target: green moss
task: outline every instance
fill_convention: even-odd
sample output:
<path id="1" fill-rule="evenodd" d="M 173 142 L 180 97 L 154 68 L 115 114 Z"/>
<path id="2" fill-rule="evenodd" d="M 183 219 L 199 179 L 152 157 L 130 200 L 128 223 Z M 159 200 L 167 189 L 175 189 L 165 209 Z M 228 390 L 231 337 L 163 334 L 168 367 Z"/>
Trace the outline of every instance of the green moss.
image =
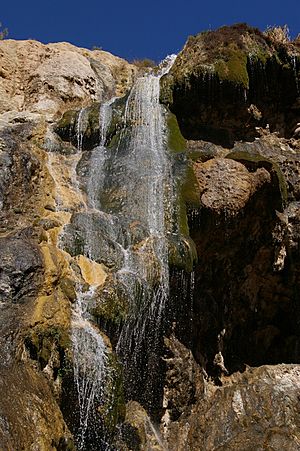
<path id="1" fill-rule="evenodd" d="M 243 51 L 237 48 L 234 44 L 230 44 L 229 46 L 222 49 L 221 58 L 217 60 L 215 64 L 214 63 L 215 70 L 221 80 L 228 80 L 237 84 L 242 84 L 245 88 L 249 88 L 249 78 L 247 70 L 247 54 Z"/>
<path id="2" fill-rule="evenodd" d="M 192 162 L 188 161 L 186 169 L 185 177 L 181 188 L 181 193 L 182 197 L 186 204 L 195 208 L 200 207 L 200 196 L 198 184 L 193 168 Z"/>
<path id="3" fill-rule="evenodd" d="M 123 323 L 126 318 L 128 314 L 129 307 L 128 302 L 128 298 L 121 285 L 116 281 L 112 279 L 108 279 L 105 283 L 94 308 L 92 312 L 95 317 L 102 323 L 106 324 L 110 324 L 116 327 Z"/>
<path id="4" fill-rule="evenodd" d="M 164 75 L 160 80 L 160 102 L 163 104 L 167 105 L 171 105 L 173 102 L 173 79 L 171 75 Z"/>
<path id="5" fill-rule="evenodd" d="M 56 326 L 48 327 L 37 326 L 29 331 L 24 338 L 25 345 L 29 351 L 30 356 L 33 360 L 37 360 L 40 364 L 42 368 L 48 364 L 48 363 L 54 348 L 60 353 L 61 350 L 64 353 L 70 346 L 70 342 L 69 331 Z M 57 364 L 60 365 L 62 362 Z"/>
<path id="6" fill-rule="evenodd" d="M 105 430 L 112 436 L 118 423 L 124 421 L 125 417 L 125 399 L 123 385 L 123 380 L 122 367 L 116 355 L 111 352 L 108 356 L 108 361 L 107 366 L 108 370 L 108 374 L 105 385 L 105 390 L 104 403 L 99 408 L 99 412 L 103 420 L 105 426 Z"/>
<path id="7" fill-rule="evenodd" d="M 69 130 L 73 128 L 76 122 L 77 114 L 78 116 L 78 111 L 74 110 L 69 110 L 64 113 L 62 117 L 58 122 L 56 127 L 56 131 L 67 129 Z"/>
<path id="8" fill-rule="evenodd" d="M 99 117 L 100 107 L 100 103 L 96 102 L 92 106 L 87 108 L 88 121 L 86 129 L 84 134 L 86 138 L 86 139 L 90 139 L 94 134 L 99 134 L 99 123 L 100 119 Z"/>
<path id="9" fill-rule="evenodd" d="M 177 119 L 175 115 L 169 112 L 167 115 L 168 138 L 168 147 L 172 152 L 176 153 L 184 151 L 186 148 L 186 141 L 182 135 L 178 125 Z"/>
<path id="10" fill-rule="evenodd" d="M 166 120 L 168 129 L 168 148 L 174 163 L 174 167 L 176 183 L 176 189 L 174 221 L 176 225 L 177 233 L 172 236 L 168 241 L 168 253 L 169 265 L 177 268 L 186 270 L 188 272 L 192 271 L 194 263 L 197 259 L 197 255 L 194 243 L 189 236 L 189 231 L 187 213 L 187 206 L 197 207 L 200 205 L 199 196 L 197 193 L 198 184 L 194 173 L 191 161 L 186 158 L 186 141 L 182 135 L 178 125 L 176 116 L 168 111 Z"/>
<path id="11" fill-rule="evenodd" d="M 180 232 L 183 236 L 189 237 L 189 232 L 187 212 L 187 207 L 196 208 L 200 208 L 200 196 L 199 189 L 195 174 L 192 166 L 192 162 L 188 160 L 183 174 L 180 178 L 178 182 L 177 189 L 177 219 Z"/>
<path id="12" fill-rule="evenodd" d="M 197 252 L 195 244 L 191 238 L 183 235 L 179 235 L 177 239 L 169 240 L 168 245 L 168 259 L 170 267 L 175 267 L 178 269 L 182 269 L 188 272 L 192 272 L 194 265 L 197 261 Z"/>
<path id="13" fill-rule="evenodd" d="M 96 102 L 84 109 L 84 121 L 85 127 L 83 135 L 83 141 L 84 147 L 91 148 L 99 142 L 99 117 L 100 103 Z M 71 142 L 73 145 L 77 145 L 77 131 L 78 121 L 79 115 L 81 110 L 73 111 L 75 110 L 70 110 L 66 112 L 58 122 L 55 128 L 55 132 L 65 141 Z"/>
<path id="14" fill-rule="evenodd" d="M 251 154 L 247 152 L 239 151 L 229 153 L 226 157 L 227 158 L 233 159 L 242 163 L 249 169 L 255 170 L 260 167 L 263 167 L 269 171 L 275 180 L 278 186 L 280 192 L 281 198 L 281 204 L 282 208 L 286 205 L 288 196 L 287 184 L 284 176 L 278 164 L 264 157 L 259 154 Z"/>

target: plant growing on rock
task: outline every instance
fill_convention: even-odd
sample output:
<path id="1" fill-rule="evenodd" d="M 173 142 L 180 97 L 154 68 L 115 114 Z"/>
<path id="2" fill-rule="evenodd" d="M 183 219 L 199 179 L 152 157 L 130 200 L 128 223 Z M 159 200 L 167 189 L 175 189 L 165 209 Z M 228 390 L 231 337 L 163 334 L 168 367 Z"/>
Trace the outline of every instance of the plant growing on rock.
<path id="1" fill-rule="evenodd" d="M 2 24 L 0 21 L 0 40 L 1 40 L 5 39 L 8 35 L 8 29 L 6 28 L 2 28 Z"/>
<path id="2" fill-rule="evenodd" d="M 156 65 L 155 61 L 154 61 L 150 59 L 146 58 L 144 59 L 136 59 L 132 61 L 132 64 L 136 66 L 138 69 L 142 69 L 151 68 L 155 67 Z"/>

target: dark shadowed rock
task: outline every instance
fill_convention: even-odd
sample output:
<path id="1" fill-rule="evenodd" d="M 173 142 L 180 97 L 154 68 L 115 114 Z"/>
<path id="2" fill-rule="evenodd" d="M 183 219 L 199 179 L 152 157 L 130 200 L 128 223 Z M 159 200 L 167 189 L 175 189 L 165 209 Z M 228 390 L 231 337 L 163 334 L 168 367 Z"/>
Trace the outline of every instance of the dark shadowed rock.
<path id="1" fill-rule="evenodd" d="M 18 302 L 27 301 L 35 295 L 41 282 L 42 261 L 40 252 L 30 239 L 26 237 L 26 231 L 17 236 L 5 237 L 0 238 L 0 253 L 1 257 L 0 264 L 0 298 L 2 302 Z"/>

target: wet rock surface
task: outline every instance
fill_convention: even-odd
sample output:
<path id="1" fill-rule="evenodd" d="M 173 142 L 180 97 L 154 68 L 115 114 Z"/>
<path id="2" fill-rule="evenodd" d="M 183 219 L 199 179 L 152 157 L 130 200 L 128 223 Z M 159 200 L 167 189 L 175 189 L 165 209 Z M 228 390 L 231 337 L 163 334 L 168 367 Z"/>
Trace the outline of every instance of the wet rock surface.
<path id="1" fill-rule="evenodd" d="M 26 230 L 18 236 L 0 238 L 0 251 L 1 255 L 0 272 L 0 298 L 3 303 L 22 303 L 22 300 L 27 301 L 34 297 L 37 293 L 41 280 L 42 260 L 38 248 L 30 242 L 30 238 L 26 240 Z"/>
<path id="2" fill-rule="evenodd" d="M 106 52 L 78 49 L 69 43 L 44 45 L 35 41 L 0 41 L 1 76 L 0 81 L 1 102 L 0 111 L 0 247 L 1 254 L 0 273 L 0 307 L 1 311 L 0 330 L 0 380 L 2 396 L 0 403 L 0 449 L 16 451 L 23 449 L 54 450 L 61 451 L 75 449 L 66 410 L 61 404 L 67 405 L 72 397 L 72 388 L 74 384 L 70 343 L 70 329 L 72 305 L 77 297 L 76 288 L 81 285 L 86 289 L 96 281 L 100 285 L 105 281 L 106 273 L 102 266 L 75 252 L 73 257 L 59 248 L 58 237 L 64 225 L 70 222 L 71 213 L 83 204 L 83 197 L 73 184 L 74 177 L 73 173 L 80 158 L 77 154 L 78 149 L 53 136 L 53 116 L 58 117 L 66 110 L 86 106 L 98 101 L 96 108 L 99 134 L 99 103 L 115 95 L 123 95 L 131 85 L 135 69 L 125 61 Z M 119 407 L 123 402 L 112 401 L 110 414 L 114 419 L 108 419 L 113 430 L 120 416 Z M 118 391 L 111 382 L 111 397 Z"/>
<path id="3" fill-rule="evenodd" d="M 162 100 L 176 116 L 181 133 L 187 140 L 185 154 L 192 170 L 189 174 L 189 193 L 185 198 L 190 236 L 196 247 L 198 260 L 191 275 L 182 271 L 171 271 L 170 333 L 165 341 L 165 370 L 164 397 L 160 428 L 164 442 L 171 449 L 275 449 L 295 449 L 299 448 L 297 382 L 300 359 L 298 351 L 299 333 L 299 223 L 298 180 L 299 141 L 294 131 L 299 119 L 298 103 L 299 51 L 297 43 L 283 43 L 276 63 L 274 57 L 280 46 L 255 31 L 240 25 L 191 37 L 168 74 L 162 81 Z M 261 56 L 252 57 L 259 48 L 267 53 L 263 63 L 259 62 Z M 234 51 L 241 52 L 238 64 L 234 65 Z M 272 72 L 280 86 L 276 88 L 271 80 Z M 262 93 L 262 76 L 269 98 Z M 290 95 L 283 99 L 288 85 Z M 276 111 L 271 108 L 272 101 L 276 102 Z M 212 49 L 214 39 L 219 43 Z M 247 53 L 252 45 L 252 56 Z"/>

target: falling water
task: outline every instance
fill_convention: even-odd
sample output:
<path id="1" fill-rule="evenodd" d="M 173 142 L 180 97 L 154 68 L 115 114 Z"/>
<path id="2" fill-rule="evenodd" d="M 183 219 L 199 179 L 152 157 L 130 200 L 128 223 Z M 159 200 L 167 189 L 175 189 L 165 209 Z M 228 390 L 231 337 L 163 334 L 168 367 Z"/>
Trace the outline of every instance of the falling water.
<path id="1" fill-rule="evenodd" d="M 92 425 L 96 429 L 100 426 L 91 424 L 95 415 L 96 410 L 101 404 L 104 393 L 104 384 L 109 376 L 107 367 L 108 351 L 101 336 L 94 323 L 93 318 L 88 311 L 89 306 L 92 302 L 96 287 L 90 287 L 89 291 L 83 292 L 81 286 L 77 291 L 77 298 L 73 310 L 71 326 L 71 334 L 73 353 L 74 380 L 78 395 L 79 417 L 79 427 L 76 435 L 78 451 L 86 449 L 85 445 L 87 432 Z M 100 178 L 103 172 L 102 167 L 103 154 L 106 152 L 104 146 L 107 128 L 111 119 L 110 106 L 111 102 L 101 105 L 100 112 L 100 145 L 94 149 L 91 157 L 90 164 L 93 170 L 89 179 L 93 185 L 88 186 L 87 195 L 87 204 L 84 204 L 84 212 L 89 213 L 88 207 L 96 208 L 95 201 L 93 195 L 96 188 L 95 183 L 100 184 Z M 80 110 L 77 121 L 77 137 L 78 151 L 81 152 L 85 127 L 84 118 L 84 110 Z M 85 225 L 86 238 L 84 246 L 84 254 L 90 258 L 93 253 L 91 246 L 93 242 L 92 232 L 89 221 Z M 78 182 L 77 178 L 73 184 L 77 186 Z"/>
<path id="2" fill-rule="evenodd" d="M 85 125 L 84 116 L 85 110 L 83 107 L 79 112 L 77 119 L 77 125 L 76 123 L 77 131 L 76 129 L 77 135 L 77 148 L 79 152 L 82 151 L 83 138 L 85 129 Z"/>
<path id="3" fill-rule="evenodd" d="M 92 319 L 87 310 L 88 305 L 94 294 L 94 289 L 92 286 L 89 291 L 85 293 L 79 291 L 73 312 L 71 337 L 73 350 L 74 374 L 74 379 L 76 386 L 78 395 L 79 415 L 79 430 L 77 433 L 77 444 L 78 450 L 84 449 L 86 434 L 88 426 L 93 414 L 93 410 L 101 403 L 104 381 L 107 376 L 107 349 L 101 336 L 92 323 Z"/>
<path id="4" fill-rule="evenodd" d="M 101 210 L 101 205 L 99 199 L 99 194 L 103 189 L 105 174 L 104 167 L 107 156 L 107 151 L 105 147 L 107 133 L 112 117 L 112 105 L 116 98 L 116 96 L 109 101 L 101 104 L 99 114 L 99 138 L 100 144 L 92 150 L 89 162 L 89 176 L 87 186 L 87 194 L 89 206 L 95 209 Z"/>
<path id="5" fill-rule="evenodd" d="M 166 130 L 162 107 L 159 102 L 160 79 L 170 68 L 175 58 L 171 56 L 158 74 L 149 73 L 137 79 L 127 100 L 125 111 L 125 127 L 119 143 L 117 155 L 119 171 L 117 183 L 121 185 L 123 190 L 123 201 L 119 207 L 119 214 L 139 221 L 146 226 L 148 233 L 143 245 L 137 250 L 132 248 L 127 249 L 124 266 L 117 275 L 132 294 L 138 284 L 139 297 L 133 300 L 133 313 L 121 331 L 117 349 L 122 358 L 131 395 L 135 396 L 137 391 L 143 390 L 140 373 L 143 358 L 149 372 L 157 370 L 158 359 L 157 354 L 161 331 L 160 327 L 166 301 L 169 295 L 169 276 L 167 239 L 168 225 L 165 221 L 165 211 L 173 209 L 173 201 L 170 188 L 172 181 L 171 163 L 167 155 Z M 151 399 L 154 388 L 149 379 L 145 383 Z M 146 345 L 148 357 L 144 356 Z"/>
<path id="6" fill-rule="evenodd" d="M 155 389 L 155 373 L 158 373 L 159 357 L 158 349 L 162 331 L 160 327 L 166 302 L 169 295 L 169 276 L 167 236 L 170 226 L 165 220 L 165 211 L 172 211 L 174 201 L 172 191 L 172 166 L 167 153 L 167 136 L 163 110 L 159 102 L 160 77 L 167 72 L 176 57 L 172 56 L 161 67 L 159 73 L 150 72 L 137 79 L 127 99 L 124 116 L 124 125 L 116 148 L 106 148 L 106 137 L 112 114 L 112 101 L 102 106 L 100 110 L 100 131 L 99 144 L 89 155 L 86 188 L 87 199 L 82 213 L 77 214 L 78 219 L 70 236 L 79 232 L 76 227 L 80 226 L 84 240 L 83 254 L 92 260 L 97 250 L 97 223 L 106 223 L 105 228 L 100 231 L 117 252 L 122 254 L 121 266 L 116 265 L 111 275 L 124 289 L 130 305 L 129 318 L 121 329 L 117 350 L 123 363 L 127 389 L 133 397 L 138 397 L 137 392 L 147 386 L 145 397 L 150 399 L 150 405 Z M 77 447 L 84 450 L 92 416 L 103 393 L 103 383 L 107 373 L 107 350 L 101 337 L 93 325 L 93 319 L 88 312 L 93 296 L 93 289 L 85 293 L 79 289 L 73 312 L 72 325 L 72 336 L 74 367 L 74 378 L 78 393 L 79 413 L 79 430 L 77 434 Z M 77 121 L 77 135 L 78 151 L 81 153 L 85 127 L 85 112 L 81 109 Z M 138 240 L 131 235 L 131 226 L 138 224 L 140 232 Z M 141 381 L 141 367 L 145 361 L 147 376 Z M 102 197 L 114 200 L 107 206 Z M 64 231 L 68 240 L 67 226 Z"/>
<path id="7" fill-rule="evenodd" d="M 297 57 L 296 55 L 292 55 L 290 56 L 291 60 L 292 66 L 294 72 L 296 88 L 297 90 L 297 94 L 299 94 L 299 84 L 298 79 L 297 62 Z"/>

